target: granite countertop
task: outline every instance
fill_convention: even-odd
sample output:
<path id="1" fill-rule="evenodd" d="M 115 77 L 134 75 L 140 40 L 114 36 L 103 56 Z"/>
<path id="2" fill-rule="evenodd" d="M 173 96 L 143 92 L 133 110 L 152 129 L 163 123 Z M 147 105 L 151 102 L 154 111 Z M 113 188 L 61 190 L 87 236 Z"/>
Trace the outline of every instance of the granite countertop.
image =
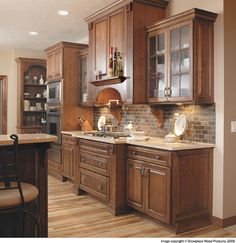
<path id="1" fill-rule="evenodd" d="M 39 143 L 50 142 L 54 142 L 58 139 L 56 138 L 58 137 L 50 135 L 46 134 L 38 133 L 39 134 L 35 133 L 37 134 L 17 134 L 19 139 L 19 144 L 24 144 Z M 0 135 L 0 145 L 8 145 L 13 144 L 13 140 L 10 138 L 10 134 L 6 134 L 8 135 Z"/>
<path id="2" fill-rule="evenodd" d="M 86 132 L 80 131 L 62 131 L 63 134 L 67 134 L 72 136 L 75 137 L 97 141 L 108 143 L 117 144 L 125 144 L 153 148 L 166 150 L 171 151 L 186 150 L 195 149 L 210 148 L 214 148 L 215 146 L 214 144 L 204 143 L 194 142 L 190 142 L 186 141 L 182 142 L 169 143 L 165 142 L 163 138 L 153 137 L 148 137 L 148 140 L 144 141 L 140 141 L 130 140 L 124 138 L 120 139 L 115 139 L 111 137 L 102 137 L 90 136 L 83 134 Z"/>

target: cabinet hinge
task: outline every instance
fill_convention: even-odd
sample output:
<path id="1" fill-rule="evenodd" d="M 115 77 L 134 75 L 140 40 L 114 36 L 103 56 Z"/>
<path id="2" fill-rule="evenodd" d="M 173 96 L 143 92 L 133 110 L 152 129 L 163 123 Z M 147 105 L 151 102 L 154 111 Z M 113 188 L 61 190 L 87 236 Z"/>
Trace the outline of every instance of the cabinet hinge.
<path id="1" fill-rule="evenodd" d="M 132 6 L 133 8 L 132 3 L 128 3 L 130 4 L 126 5 L 126 12 L 131 12 L 132 10 Z"/>
<path id="2" fill-rule="evenodd" d="M 93 23 L 89 23 L 88 25 L 88 29 L 89 31 L 93 29 Z"/>

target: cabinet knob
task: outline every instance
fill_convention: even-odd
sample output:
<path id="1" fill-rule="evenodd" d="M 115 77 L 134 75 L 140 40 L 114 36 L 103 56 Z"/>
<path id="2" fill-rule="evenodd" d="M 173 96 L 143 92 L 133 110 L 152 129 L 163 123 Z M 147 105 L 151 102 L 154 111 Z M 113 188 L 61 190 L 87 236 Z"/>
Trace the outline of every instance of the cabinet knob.
<path id="1" fill-rule="evenodd" d="M 99 162 L 99 167 L 103 167 L 103 163 L 101 162 Z"/>
<path id="2" fill-rule="evenodd" d="M 137 154 L 134 150 L 132 153 L 133 155 L 137 155 Z"/>
<path id="3" fill-rule="evenodd" d="M 157 155 L 156 154 L 156 158 L 155 156 L 156 160 L 159 160 L 161 157 Z"/>
<path id="4" fill-rule="evenodd" d="M 172 91 L 170 87 L 168 88 L 167 89 L 167 94 L 170 98 L 172 94 Z"/>
<path id="5" fill-rule="evenodd" d="M 104 186 L 100 185 L 98 186 L 99 190 L 103 189 L 103 187 Z"/>
<path id="6" fill-rule="evenodd" d="M 164 91 L 164 96 L 167 97 L 168 95 L 167 88 L 165 86 Z"/>
<path id="7" fill-rule="evenodd" d="M 85 162 L 85 158 L 81 156 L 80 160 L 81 162 Z"/>

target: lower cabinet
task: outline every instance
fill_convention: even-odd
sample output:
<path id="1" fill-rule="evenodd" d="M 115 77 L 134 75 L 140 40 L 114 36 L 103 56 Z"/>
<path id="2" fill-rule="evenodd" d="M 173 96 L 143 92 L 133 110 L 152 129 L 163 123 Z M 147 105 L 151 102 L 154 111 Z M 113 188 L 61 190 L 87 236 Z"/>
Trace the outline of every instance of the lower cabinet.
<path id="1" fill-rule="evenodd" d="M 76 162 L 77 158 L 77 138 L 73 137 L 72 136 L 63 134 L 62 137 L 62 177 L 72 180 L 74 183 L 75 179 Z"/>
<path id="2" fill-rule="evenodd" d="M 139 146 L 133 146 L 129 145 L 127 149 L 127 205 L 143 213 L 143 215 L 165 226 L 176 233 L 180 233 L 206 226 L 211 224 L 212 210 L 212 176 L 213 148 L 176 151 L 166 151 L 157 149 L 153 149 Z"/>
<path id="3" fill-rule="evenodd" d="M 126 177 L 126 144 L 112 144 L 101 142 L 93 141 L 85 139 L 79 139 L 78 162 L 76 169 L 76 186 L 78 189 L 78 193 L 85 191 L 99 199 L 105 203 L 109 206 L 109 210 L 115 215 L 121 214 L 127 212 L 126 199 L 125 195 Z"/>

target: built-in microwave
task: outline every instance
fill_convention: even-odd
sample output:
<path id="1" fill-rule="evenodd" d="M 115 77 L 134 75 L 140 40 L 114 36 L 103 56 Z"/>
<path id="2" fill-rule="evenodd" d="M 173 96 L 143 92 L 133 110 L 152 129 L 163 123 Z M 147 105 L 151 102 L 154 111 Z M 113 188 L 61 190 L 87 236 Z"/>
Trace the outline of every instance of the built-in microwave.
<path id="1" fill-rule="evenodd" d="M 47 84 L 47 103 L 50 104 L 60 104 L 61 102 L 61 81 L 54 81 L 56 82 L 51 82 Z"/>

